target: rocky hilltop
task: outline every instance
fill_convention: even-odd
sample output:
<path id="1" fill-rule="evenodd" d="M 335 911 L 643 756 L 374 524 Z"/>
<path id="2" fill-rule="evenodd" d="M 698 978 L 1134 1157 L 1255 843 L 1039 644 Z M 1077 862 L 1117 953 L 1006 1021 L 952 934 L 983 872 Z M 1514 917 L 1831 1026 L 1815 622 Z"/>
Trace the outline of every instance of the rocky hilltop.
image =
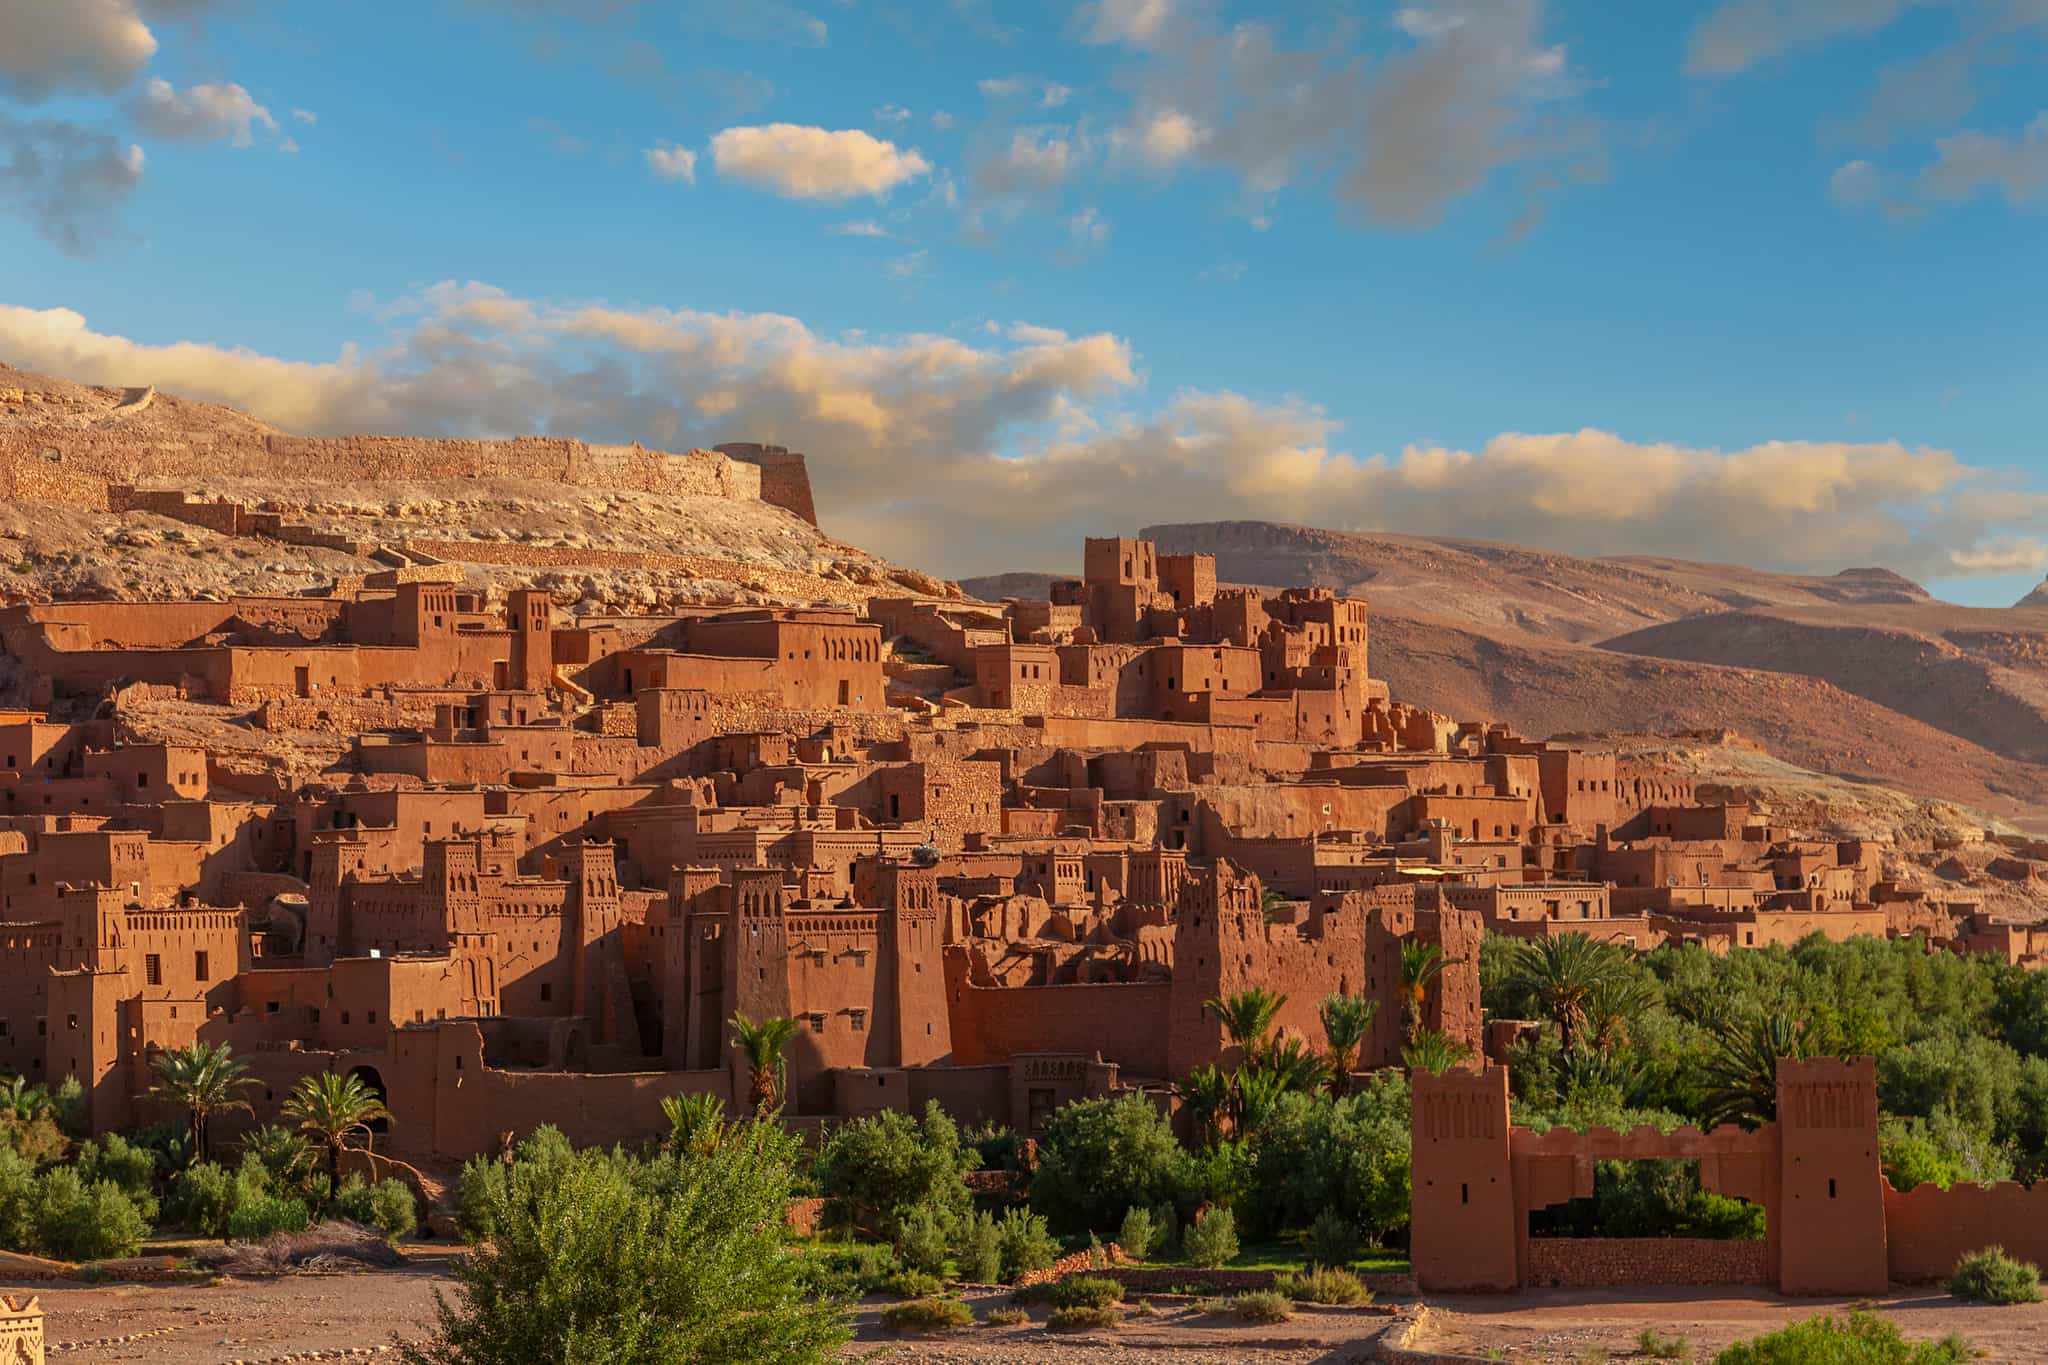
<path id="1" fill-rule="evenodd" d="M 1448 714 L 1493 716 L 1528 734 L 1734 732 L 1776 760 L 1803 770 L 1982 810 L 2027 828 L 2048 828 L 2048 614 L 2036 609 L 1972 609 L 1936 601 L 1915 583 L 1887 570 L 1863 568 L 1825 576 L 1779 574 L 1738 566 L 1645 557 L 1586 558 L 1477 540 L 1333 531 L 1242 521 L 1145 527 L 1162 553 L 1215 553 L 1220 580 L 1253 585 L 1313 583 L 1370 600 L 1372 668 L 1400 697 Z M 976 596 L 1043 594 L 1043 575 L 1008 575 L 962 583 Z M 1746 757 L 1730 783 L 1763 781 Z"/>
<path id="2" fill-rule="evenodd" d="M 877 591 L 954 595 L 951 585 L 833 540 L 818 529 L 802 455 L 744 443 L 681 453 L 536 437 L 478 442 L 378 436 L 306 438 L 287 435 L 246 413 L 145 388 L 90 387 L 0 364 L 0 600 L 201 598 L 304 592 L 346 577 L 411 565 L 455 564 L 467 582 L 493 591 L 541 585 L 573 609 L 654 611 L 687 604 L 856 602 Z"/>

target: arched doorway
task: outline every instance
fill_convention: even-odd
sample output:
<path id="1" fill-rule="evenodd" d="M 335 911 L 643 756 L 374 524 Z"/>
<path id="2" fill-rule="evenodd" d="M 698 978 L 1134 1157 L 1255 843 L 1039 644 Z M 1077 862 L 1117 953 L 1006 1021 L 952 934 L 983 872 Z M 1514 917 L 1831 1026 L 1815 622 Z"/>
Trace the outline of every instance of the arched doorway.
<path id="1" fill-rule="evenodd" d="M 353 1068 L 348 1075 L 358 1079 L 375 1094 L 379 1102 L 388 1106 L 388 1096 L 380 1074 L 374 1067 L 365 1065 Z M 382 1135 L 389 1131 L 389 1118 L 378 1118 L 370 1121 L 366 1126 L 372 1134 Z"/>

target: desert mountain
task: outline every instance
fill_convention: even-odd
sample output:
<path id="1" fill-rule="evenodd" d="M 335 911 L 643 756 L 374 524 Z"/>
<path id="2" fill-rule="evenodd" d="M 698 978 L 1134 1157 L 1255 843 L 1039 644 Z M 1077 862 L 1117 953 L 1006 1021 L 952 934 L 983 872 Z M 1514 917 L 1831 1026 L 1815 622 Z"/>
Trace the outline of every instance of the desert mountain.
<path id="1" fill-rule="evenodd" d="M 300 440 L 233 408 L 194 402 L 150 388 L 97 388 L 0 364 L 0 602 L 99 598 L 138 599 L 296 593 L 348 576 L 436 563 L 454 566 L 466 583 L 491 590 L 542 585 L 577 612 L 650 611 L 696 603 L 856 602 L 877 591 L 949 593 L 951 586 L 834 540 L 798 513 L 718 480 L 744 463 L 715 452 L 667 453 L 536 438 L 496 442 L 347 438 L 326 442 Z M 670 467 L 707 472 L 698 480 L 663 477 Z M 605 477 L 612 466 L 639 473 L 638 483 Z"/>
<path id="2" fill-rule="evenodd" d="M 1645 557 L 1586 558 L 1482 541 L 1319 530 L 1254 521 L 1145 527 L 1163 553 L 1215 553 L 1223 581 L 1265 586 L 1310 582 L 1366 598 L 1372 606 L 1372 668 L 1400 697 L 1448 714 L 1497 718 L 1530 735 L 1736 733 L 1778 760 L 1814 772 L 1985 810 L 2026 827 L 2039 825 L 2048 787 L 2048 615 L 2036 610 L 1964 608 L 1936 601 L 1911 581 L 1883 569 L 1852 569 L 1830 576 L 1787 575 L 1735 566 Z M 1036 575 L 1010 575 L 961 585 L 976 596 L 1045 590 Z"/>

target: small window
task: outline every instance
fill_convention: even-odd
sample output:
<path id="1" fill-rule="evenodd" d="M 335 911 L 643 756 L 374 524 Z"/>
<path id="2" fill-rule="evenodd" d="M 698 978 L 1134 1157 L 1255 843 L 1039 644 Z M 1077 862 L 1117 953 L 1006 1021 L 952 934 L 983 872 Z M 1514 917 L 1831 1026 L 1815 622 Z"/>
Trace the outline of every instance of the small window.
<path id="1" fill-rule="evenodd" d="M 851 1030 L 855 1032 L 865 1032 L 866 1011 L 861 1009 L 855 1009 L 850 1011 Z"/>
<path id="2" fill-rule="evenodd" d="M 196 980 L 203 982 L 210 979 L 208 953 L 203 951 L 195 952 L 195 964 L 194 971 Z"/>
<path id="3" fill-rule="evenodd" d="M 366 1022 L 370 1025 L 375 1025 L 378 1021 L 377 1012 L 373 1010 L 366 1012 Z"/>
<path id="4" fill-rule="evenodd" d="M 550 1002 L 552 998 L 552 987 L 551 983 L 542 983 L 539 988 L 539 998 L 541 1002 L 546 1003 Z"/>
<path id="5" fill-rule="evenodd" d="M 159 954 L 151 953 L 145 955 L 145 980 L 147 985 L 158 986 L 162 984 L 161 958 Z"/>
<path id="6" fill-rule="evenodd" d="M 273 1000 L 266 1003 L 266 1014 L 275 1014 L 279 1012 L 280 1008 L 280 1002 Z"/>
<path id="7" fill-rule="evenodd" d="M 811 1027 L 813 1034 L 822 1034 L 825 1030 L 825 1016 L 821 1013 L 812 1013 L 809 1017 Z"/>

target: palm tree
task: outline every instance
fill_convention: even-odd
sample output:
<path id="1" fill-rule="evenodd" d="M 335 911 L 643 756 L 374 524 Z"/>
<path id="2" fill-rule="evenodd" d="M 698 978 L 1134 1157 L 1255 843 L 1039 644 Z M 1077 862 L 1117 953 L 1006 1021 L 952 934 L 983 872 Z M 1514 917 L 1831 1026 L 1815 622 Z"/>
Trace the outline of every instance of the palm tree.
<path id="1" fill-rule="evenodd" d="M 1727 1021 L 1718 1031 L 1713 1050 L 1702 1068 L 1708 1088 L 1702 1104 L 1707 1127 L 1733 1122 L 1751 1128 L 1775 1118 L 1777 1062 L 1782 1058 L 1798 1058 L 1814 1055 L 1805 1024 L 1780 1010 Z"/>
<path id="2" fill-rule="evenodd" d="M 1253 1072 L 1277 1077 L 1284 1091 L 1314 1091 L 1327 1076 L 1327 1062 L 1316 1055 L 1306 1042 L 1298 1038 L 1288 1038 L 1268 1043 L 1239 1075 Z"/>
<path id="3" fill-rule="evenodd" d="M 1290 1089 L 1287 1076 L 1279 1071 L 1246 1068 L 1232 1077 L 1235 1093 L 1234 1136 L 1240 1139 L 1248 1138 L 1260 1129 L 1276 1103 Z"/>
<path id="4" fill-rule="evenodd" d="M 47 1115 L 55 1117 L 55 1104 L 45 1086 L 28 1082 L 24 1076 L 16 1075 L 0 1083 L 0 1114 L 22 1124 L 33 1122 L 36 1118 Z"/>
<path id="5" fill-rule="evenodd" d="M 661 1102 L 661 1109 L 670 1124 L 670 1146 L 673 1150 L 694 1155 L 707 1155 L 717 1150 L 724 1138 L 724 1101 L 714 1094 L 700 1092 L 667 1096 Z"/>
<path id="6" fill-rule="evenodd" d="M 1589 1002 L 1597 988 L 1626 972 L 1619 955 L 1610 945 L 1599 943 L 1583 933 L 1570 933 L 1531 941 L 1523 947 L 1508 985 L 1527 993 L 1558 1026 L 1563 1051 L 1573 1051 L 1584 1023 Z"/>
<path id="7" fill-rule="evenodd" d="M 391 1117 L 376 1091 L 357 1074 L 322 1073 L 303 1077 L 283 1106 L 284 1113 L 327 1149 L 330 1189 L 339 1191 L 341 1157 L 349 1137 L 360 1131 L 369 1140 L 372 1122 Z"/>
<path id="8" fill-rule="evenodd" d="M 228 1045 L 197 1042 L 187 1047 L 160 1051 L 150 1059 L 155 1078 L 148 1093 L 188 1109 L 193 1154 L 196 1161 L 206 1160 L 208 1122 L 214 1113 L 238 1110 L 254 1112 L 248 1102 L 239 1097 L 238 1091 L 257 1082 L 248 1072 L 247 1063 L 233 1057 Z"/>
<path id="9" fill-rule="evenodd" d="M 1465 1044 L 1438 1030 L 1424 1030 L 1415 1035 L 1403 1051 L 1402 1058 L 1405 1065 L 1437 1075 L 1460 1065 L 1471 1056 L 1471 1049 Z"/>
<path id="10" fill-rule="evenodd" d="M 1259 987 L 1238 991 L 1227 997 L 1212 998 L 1204 1003 L 1204 1010 L 1213 1015 L 1221 1022 L 1232 1043 L 1248 1059 L 1257 1053 L 1288 997 Z"/>
<path id="11" fill-rule="evenodd" d="M 1422 1013 L 1429 987 L 1450 964 L 1440 946 L 1421 942 L 1412 938 L 1401 941 L 1400 1005 L 1403 1036 L 1412 1044 L 1422 1030 Z"/>
<path id="12" fill-rule="evenodd" d="M 1263 918 L 1268 922 L 1274 922 L 1284 908 L 1290 904 L 1288 897 L 1273 888 L 1264 887 L 1261 894 L 1261 909 Z"/>
<path id="13" fill-rule="evenodd" d="M 796 1031 L 796 1021 L 788 1017 L 771 1017 L 756 1024 L 743 1013 L 736 1011 L 729 1021 L 733 1044 L 745 1054 L 750 1067 L 750 1101 L 755 1114 L 765 1114 L 775 1107 L 786 1077 L 784 1050 Z"/>
<path id="14" fill-rule="evenodd" d="M 1604 1053 L 1626 1045 L 1632 1023 L 1653 1009 L 1658 1002 L 1657 991 L 1646 976 L 1616 974 L 1598 982 L 1587 997 L 1583 1013 L 1585 1033 L 1593 1047 Z"/>
<path id="15" fill-rule="evenodd" d="M 1215 1066 L 1207 1064 L 1193 1068 L 1174 1088 L 1175 1094 L 1194 1125 L 1204 1146 L 1213 1146 L 1220 1139 L 1223 1121 L 1234 1105 L 1234 1090 L 1231 1077 Z"/>
<path id="16" fill-rule="evenodd" d="M 244 1135 L 240 1144 L 243 1154 L 255 1157 L 276 1180 L 285 1185 L 298 1186 L 314 1161 L 314 1152 L 302 1134 L 280 1125 L 272 1124 L 254 1129 Z"/>
<path id="17" fill-rule="evenodd" d="M 1352 1072 L 1356 1067 L 1360 1048 L 1378 1008 L 1378 1001 L 1341 993 L 1333 993 L 1324 999 L 1319 1008 L 1319 1016 L 1330 1049 L 1329 1066 L 1331 1085 L 1338 1095 L 1349 1093 Z"/>

